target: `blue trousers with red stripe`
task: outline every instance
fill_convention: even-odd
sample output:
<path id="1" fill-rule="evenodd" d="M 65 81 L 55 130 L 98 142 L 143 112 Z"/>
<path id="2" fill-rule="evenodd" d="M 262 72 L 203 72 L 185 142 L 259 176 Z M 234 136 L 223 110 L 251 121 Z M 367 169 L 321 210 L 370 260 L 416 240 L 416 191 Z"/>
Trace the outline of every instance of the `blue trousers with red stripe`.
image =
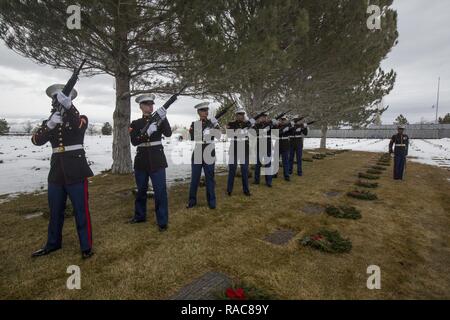
<path id="1" fill-rule="evenodd" d="M 168 225 L 168 202 L 166 182 L 166 171 L 164 168 L 154 172 L 150 172 L 135 170 L 135 179 L 138 190 L 135 201 L 135 219 L 139 221 L 145 221 L 147 217 L 147 195 L 149 179 L 151 179 L 154 193 L 155 208 L 157 224 L 161 227 Z"/>
<path id="2" fill-rule="evenodd" d="M 46 246 L 47 249 L 59 249 L 62 245 L 62 232 L 65 214 L 67 198 L 69 197 L 73 206 L 79 240 L 81 251 L 86 251 L 92 249 L 92 231 L 90 215 L 88 201 L 89 201 L 88 188 L 88 183 L 87 179 L 83 182 L 69 185 L 61 185 L 49 183 L 48 188 L 48 199 L 50 210 L 50 219 L 48 229 L 48 238 Z"/>

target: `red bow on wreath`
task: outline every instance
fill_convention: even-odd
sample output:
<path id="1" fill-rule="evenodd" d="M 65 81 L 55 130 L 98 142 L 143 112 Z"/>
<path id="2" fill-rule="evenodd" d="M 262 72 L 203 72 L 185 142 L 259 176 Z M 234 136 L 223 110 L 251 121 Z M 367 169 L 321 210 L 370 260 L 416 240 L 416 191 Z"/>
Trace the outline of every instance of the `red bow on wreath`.
<path id="1" fill-rule="evenodd" d="M 229 299 L 236 300 L 245 300 L 246 298 L 244 289 L 240 288 L 239 288 L 235 290 L 231 288 L 228 288 L 226 291 L 226 295 Z"/>

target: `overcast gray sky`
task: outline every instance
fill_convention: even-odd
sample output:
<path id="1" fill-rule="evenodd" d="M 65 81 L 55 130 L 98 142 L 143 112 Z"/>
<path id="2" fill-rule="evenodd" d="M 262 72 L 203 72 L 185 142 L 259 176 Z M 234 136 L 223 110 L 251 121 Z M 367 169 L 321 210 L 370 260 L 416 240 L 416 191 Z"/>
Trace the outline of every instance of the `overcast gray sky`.
<path id="1" fill-rule="evenodd" d="M 425 120 L 432 121 L 435 117 L 435 110 L 431 108 L 436 102 L 438 76 L 441 76 L 441 90 L 439 112 L 440 116 L 450 112 L 450 0 L 395 0 L 394 7 L 398 12 L 399 44 L 394 48 L 382 65 L 384 69 L 394 69 L 397 73 L 397 79 L 394 90 L 384 99 L 384 104 L 391 106 L 383 116 L 383 123 L 389 124 L 402 112 L 411 123 Z M 44 92 L 49 85 L 55 83 L 65 83 L 70 76 L 70 72 L 55 70 L 50 67 L 38 65 L 8 49 L 4 44 L 0 42 L 0 118 L 15 119 L 43 119 L 47 117 L 50 109 L 50 103 Z M 102 122 L 111 121 L 114 108 L 114 99 L 113 78 L 106 76 L 97 76 L 93 78 L 82 78 L 77 87 L 80 95 L 76 102 L 77 107 L 90 118 L 91 122 Z M 196 117 L 193 107 L 197 100 L 182 97 L 171 108 L 169 112 L 171 124 L 189 125 Z M 134 102 L 132 108 L 132 118 L 140 117 L 138 107 Z M 156 101 L 160 106 L 164 101 Z"/>

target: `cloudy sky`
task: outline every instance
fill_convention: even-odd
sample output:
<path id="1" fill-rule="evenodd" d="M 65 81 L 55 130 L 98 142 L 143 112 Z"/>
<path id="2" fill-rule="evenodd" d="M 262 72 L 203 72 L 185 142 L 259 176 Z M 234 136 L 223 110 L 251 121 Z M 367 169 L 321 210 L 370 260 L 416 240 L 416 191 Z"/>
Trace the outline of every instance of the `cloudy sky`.
<path id="1" fill-rule="evenodd" d="M 434 121 L 436 111 L 431 107 L 436 104 L 437 86 L 438 77 L 441 77 L 441 91 L 439 107 L 439 115 L 450 113 L 450 0 L 394 0 L 394 7 L 398 12 L 399 43 L 392 51 L 383 63 L 383 69 L 394 69 L 397 73 L 397 80 L 394 90 L 384 99 L 384 104 L 391 106 L 381 120 L 386 124 L 392 123 L 398 114 L 403 113 L 411 123 L 423 120 Z M 0 42 L 0 117 L 13 121 L 35 120 L 47 118 L 50 108 L 50 103 L 44 92 L 48 85 L 55 83 L 65 83 L 70 76 L 70 72 L 57 70 L 44 66 L 40 66 L 8 49 L 4 44 Z M 82 78 L 77 87 L 80 95 L 76 102 L 77 107 L 90 118 L 91 122 L 111 122 L 114 108 L 114 99 L 113 78 L 106 76 L 97 76 L 93 78 Z M 190 98 L 180 98 L 169 111 L 171 124 L 187 125 L 196 118 L 192 107 L 198 101 Z M 132 118 L 139 117 L 138 105 L 132 104 Z M 160 106 L 163 101 L 156 101 Z"/>

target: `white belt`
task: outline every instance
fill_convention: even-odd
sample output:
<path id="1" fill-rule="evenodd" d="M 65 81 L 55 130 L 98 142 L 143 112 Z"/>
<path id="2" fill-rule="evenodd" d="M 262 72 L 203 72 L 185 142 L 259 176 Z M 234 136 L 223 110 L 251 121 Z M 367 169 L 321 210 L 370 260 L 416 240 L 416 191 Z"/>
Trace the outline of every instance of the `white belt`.
<path id="1" fill-rule="evenodd" d="M 83 145 L 72 145 L 70 146 L 63 146 L 55 148 L 53 148 L 53 153 L 62 153 L 70 151 L 81 150 L 85 149 Z"/>
<path id="2" fill-rule="evenodd" d="M 406 147 L 406 144 L 397 144 L 394 146 L 399 147 Z"/>
<path id="3" fill-rule="evenodd" d="M 138 147 L 150 147 L 162 145 L 162 142 L 160 141 L 157 141 L 153 142 L 147 142 L 139 144 Z"/>
<path id="4" fill-rule="evenodd" d="M 195 144 L 201 145 L 214 144 L 216 143 L 213 141 L 195 141 Z"/>
<path id="5" fill-rule="evenodd" d="M 283 137 L 279 138 L 272 138 L 275 140 L 288 140 L 291 138 L 289 137 Z"/>
<path id="6" fill-rule="evenodd" d="M 299 135 L 297 136 L 292 136 L 295 138 L 303 138 L 306 136 Z"/>

